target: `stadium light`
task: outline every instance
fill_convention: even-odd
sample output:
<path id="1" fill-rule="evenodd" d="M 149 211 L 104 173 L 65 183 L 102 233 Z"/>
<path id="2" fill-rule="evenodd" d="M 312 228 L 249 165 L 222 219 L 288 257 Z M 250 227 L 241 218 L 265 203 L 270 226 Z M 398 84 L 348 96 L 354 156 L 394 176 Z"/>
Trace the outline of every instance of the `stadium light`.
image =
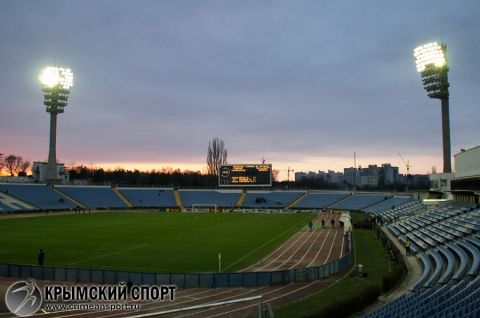
<path id="1" fill-rule="evenodd" d="M 417 70 L 421 75 L 424 88 L 430 98 L 441 99 L 442 117 L 443 158 L 443 173 L 451 173 L 451 156 L 450 133 L 449 106 L 449 97 L 448 66 L 446 54 L 446 47 L 445 43 L 432 42 L 420 46 L 414 49 L 414 54 Z"/>
<path id="2" fill-rule="evenodd" d="M 49 151 L 47 171 L 47 184 L 55 184 L 57 180 L 56 147 L 57 114 L 64 112 L 64 108 L 66 107 L 70 90 L 73 85 L 73 74 L 71 70 L 67 68 L 51 67 L 46 67 L 40 74 L 39 79 L 42 85 L 42 91 L 44 94 L 44 104 L 48 113 L 50 113 L 50 132 Z"/>

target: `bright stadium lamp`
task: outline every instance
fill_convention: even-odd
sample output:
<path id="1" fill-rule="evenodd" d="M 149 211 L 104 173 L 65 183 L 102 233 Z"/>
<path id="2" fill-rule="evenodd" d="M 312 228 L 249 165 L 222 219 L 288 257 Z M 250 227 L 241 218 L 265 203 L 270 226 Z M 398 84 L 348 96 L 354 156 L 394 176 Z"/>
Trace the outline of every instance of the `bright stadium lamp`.
<path id="1" fill-rule="evenodd" d="M 444 165 L 443 170 L 444 173 L 451 173 L 451 156 L 450 133 L 449 108 L 449 98 L 448 65 L 446 55 L 446 45 L 443 43 L 431 42 L 418 47 L 414 50 L 414 54 L 417 70 L 421 75 L 423 85 L 429 97 L 441 100 L 442 114 L 442 127 L 443 149 L 443 161 Z"/>
<path id="2" fill-rule="evenodd" d="M 66 106 L 71 87 L 73 86 L 73 74 L 70 69 L 66 68 L 52 67 L 46 67 L 42 72 L 39 77 L 44 95 L 44 104 L 48 113 L 50 113 L 50 132 L 49 151 L 47 173 L 47 184 L 55 184 L 57 180 L 56 146 L 57 113 L 63 113 Z"/>

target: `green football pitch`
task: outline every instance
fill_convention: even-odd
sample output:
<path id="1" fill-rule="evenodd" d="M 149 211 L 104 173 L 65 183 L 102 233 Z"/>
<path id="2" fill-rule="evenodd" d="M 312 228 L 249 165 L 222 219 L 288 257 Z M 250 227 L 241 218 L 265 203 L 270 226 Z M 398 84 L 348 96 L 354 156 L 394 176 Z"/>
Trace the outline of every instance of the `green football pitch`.
<path id="1" fill-rule="evenodd" d="M 103 212 L 99 213 L 30 217 L 24 218 L 0 219 L 0 263 L 36 264 L 39 248 L 45 249 L 45 265 L 70 267 L 172 272 L 209 272 L 218 271 L 218 256 L 221 252 L 222 271 L 235 271 L 254 263 L 273 250 L 294 233 L 306 225 L 313 215 L 308 213 L 296 214 L 253 214 L 231 213 L 170 213 L 148 212 Z"/>

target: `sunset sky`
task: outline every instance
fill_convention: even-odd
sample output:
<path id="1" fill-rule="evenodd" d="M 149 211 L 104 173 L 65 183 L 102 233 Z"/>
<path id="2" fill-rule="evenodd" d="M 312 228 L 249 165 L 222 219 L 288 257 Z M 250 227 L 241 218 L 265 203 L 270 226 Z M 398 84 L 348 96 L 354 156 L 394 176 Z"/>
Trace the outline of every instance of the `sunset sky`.
<path id="1" fill-rule="evenodd" d="M 435 165 L 440 172 L 442 164 L 440 101 L 427 98 L 414 64 L 413 49 L 424 42 L 443 41 L 447 44 L 449 64 L 452 154 L 480 144 L 479 88 L 480 84 L 480 5 L 480 1 L 273 1 L 269 0 L 165 1 L 36 1 L 2 0 L 0 4 L 0 154 L 17 154 L 34 161 L 46 160 L 48 153 L 49 117 L 45 110 L 38 74 L 47 65 L 69 66 L 74 72 L 74 84 L 65 113 L 58 117 L 57 157 L 61 162 L 116 168 L 160 169 L 164 167 L 204 170 L 208 141 L 217 136 L 225 141 L 230 163 L 259 163 L 263 158 L 276 169 L 292 168 L 296 171 L 340 170 L 353 165 L 353 151 L 357 152 L 357 164 L 364 166 L 389 162 L 406 172 L 398 153 L 409 159 L 414 173 L 427 173 Z"/>

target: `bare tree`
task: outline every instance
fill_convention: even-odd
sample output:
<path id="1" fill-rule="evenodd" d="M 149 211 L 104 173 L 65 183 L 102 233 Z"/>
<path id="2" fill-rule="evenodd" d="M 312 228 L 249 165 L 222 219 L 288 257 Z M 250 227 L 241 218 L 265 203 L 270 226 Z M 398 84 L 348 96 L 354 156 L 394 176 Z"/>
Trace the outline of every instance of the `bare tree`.
<path id="1" fill-rule="evenodd" d="M 26 159 L 27 160 L 22 160 L 19 167 L 19 175 L 27 176 L 27 171 L 28 170 L 31 168 L 31 164 L 30 160 Z"/>
<path id="2" fill-rule="evenodd" d="M 216 137 L 211 141 L 210 140 L 207 152 L 207 171 L 209 175 L 213 175 L 218 176 L 219 174 L 219 169 L 220 165 L 227 163 L 227 159 L 228 155 L 227 149 L 225 148 L 224 141 Z"/>
<path id="3" fill-rule="evenodd" d="M 19 171 L 19 168 L 23 161 L 23 158 L 20 156 L 12 155 L 12 154 L 5 157 L 4 161 L 4 165 L 10 175 L 13 176 Z"/>

